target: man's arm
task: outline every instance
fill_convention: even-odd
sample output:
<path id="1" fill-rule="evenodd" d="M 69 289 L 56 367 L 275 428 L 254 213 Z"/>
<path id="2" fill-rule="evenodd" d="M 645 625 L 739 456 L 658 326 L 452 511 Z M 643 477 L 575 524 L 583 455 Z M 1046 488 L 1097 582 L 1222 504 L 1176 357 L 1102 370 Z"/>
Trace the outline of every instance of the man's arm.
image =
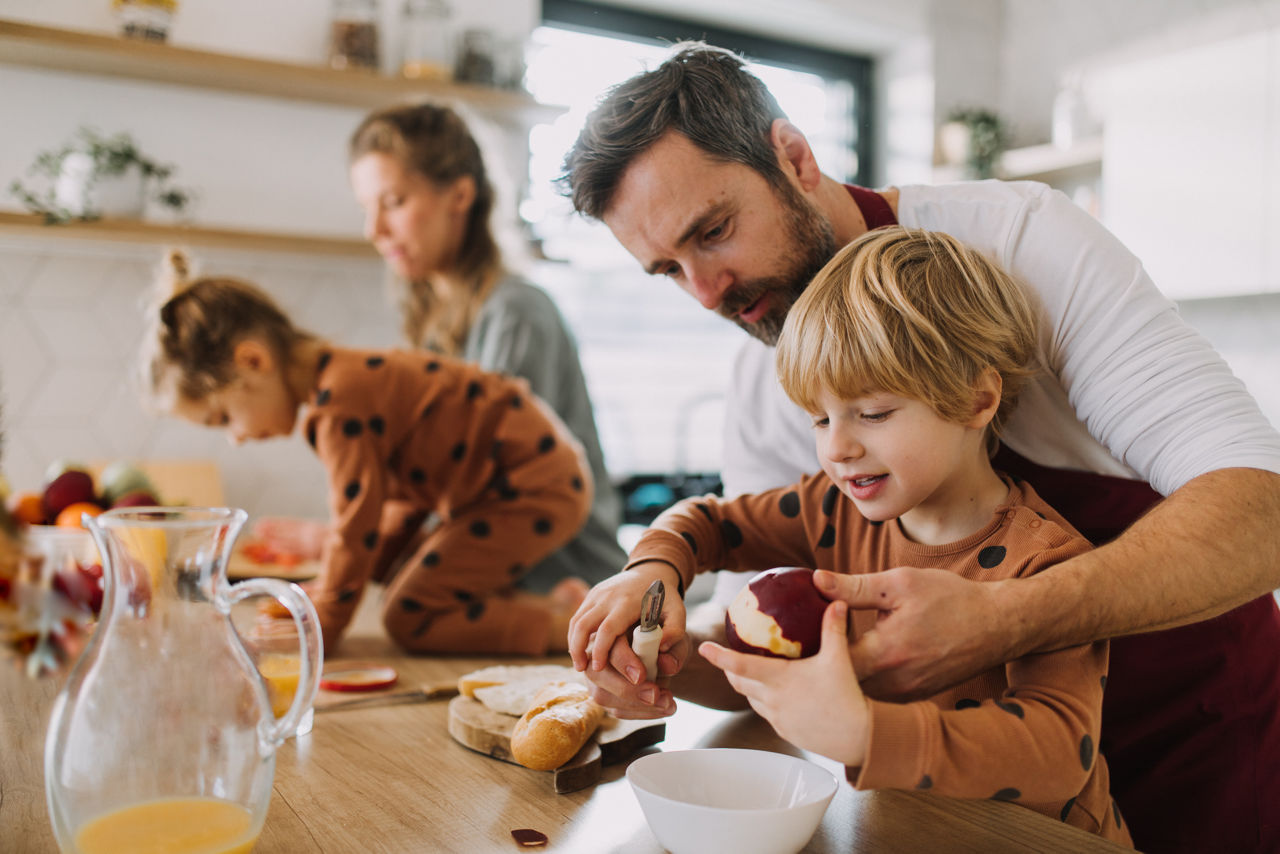
<path id="1" fill-rule="evenodd" d="M 1038 629 L 1023 640 L 1024 651 L 1062 647 L 1108 637 L 1167 629 L 1213 617 L 1280 587 L 1280 474 L 1254 469 L 1234 468 L 1209 472 L 1190 481 L 1156 506 L 1114 541 L 1045 573 L 1009 593 L 1008 606 L 1040 616 Z"/>
<path id="2" fill-rule="evenodd" d="M 1121 635 L 1159 630 L 1210 618 L 1280 587 L 1280 473 L 1238 468 L 1210 472 L 1192 480 L 1154 508 L 1114 542 L 1060 564 L 1032 578 L 980 584 L 933 570 L 903 568 L 876 575 L 842 576 L 820 572 L 817 582 L 826 593 L 846 600 L 852 607 L 877 608 L 883 614 L 875 629 L 858 640 L 853 647 L 855 666 L 869 695 L 890 699 L 927 697 L 983 669 L 1036 651 L 1045 651 Z"/>

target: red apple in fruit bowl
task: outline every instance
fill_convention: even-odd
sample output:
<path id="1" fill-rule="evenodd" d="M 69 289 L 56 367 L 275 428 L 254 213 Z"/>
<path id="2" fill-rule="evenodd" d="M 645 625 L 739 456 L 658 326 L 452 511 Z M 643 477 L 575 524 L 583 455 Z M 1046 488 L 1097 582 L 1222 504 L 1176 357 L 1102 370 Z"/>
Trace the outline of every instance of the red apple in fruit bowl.
<path id="1" fill-rule="evenodd" d="M 804 658 L 816 654 L 820 648 L 822 618 L 829 601 L 820 594 L 813 584 L 813 570 L 804 568 L 778 568 L 761 573 L 742 589 L 728 608 L 725 621 L 727 645 L 736 651 L 785 658 Z"/>
<path id="2" fill-rule="evenodd" d="M 87 472 L 80 469 L 68 469 L 55 477 L 45 488 L 41 499 L 46 519 L 53 520 L 69 505 L 79 503 L 94 503 L 96 495 L 93 477 Z"/>
<path id="3" fill-rule="evenodd" d="M 151 506 L 159 506 L 160 502 L 151 491 L 144 490 L 135 490 L 121 495 L 112 505 L 112 509 L 117 508 Z"/>

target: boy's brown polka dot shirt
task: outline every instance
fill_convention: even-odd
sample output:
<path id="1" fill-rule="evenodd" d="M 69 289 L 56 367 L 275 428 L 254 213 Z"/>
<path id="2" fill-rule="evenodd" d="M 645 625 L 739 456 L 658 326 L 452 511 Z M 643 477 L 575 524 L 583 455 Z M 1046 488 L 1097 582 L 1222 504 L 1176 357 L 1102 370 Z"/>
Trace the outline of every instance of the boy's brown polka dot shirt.
<path id="1" fill-rule="evenodd" d="M 1103 691 L 1107 672 L 1108 643 L 1101 642 L 1022 658 L 984 673 L 924 701 L 903 704 L 872 700 L 864 766 L 847 769 L 848 779 L 859 788 L 926 790 L 952 797 L 1009 800 L 1129 846 L 1133 843 L 1110 794 L 1108 766 L 1098 752 Z M 824 474 L 818 473 L 794 485 L 726 501 L 712 496 L 685 500 L 660 516 L 634 549 L 628 567 L 656 558 L 674 565 L 686 587 L 697 572 L 714 569 L 762 570 L 777 566 L 795 566 L 849 573 L 871 573 L 901 566 L 941 568 L 971 580 L 990 581 L 1029 576 L 1093 548 L 1026 483 L 1005 478 L 1009 497 L 982 529 L 957 542 L 933 547 L 910 541 L 896 522 L 870 523 Z M 851 639 L 875 626 L 876 611 L 852 611 Z"/>

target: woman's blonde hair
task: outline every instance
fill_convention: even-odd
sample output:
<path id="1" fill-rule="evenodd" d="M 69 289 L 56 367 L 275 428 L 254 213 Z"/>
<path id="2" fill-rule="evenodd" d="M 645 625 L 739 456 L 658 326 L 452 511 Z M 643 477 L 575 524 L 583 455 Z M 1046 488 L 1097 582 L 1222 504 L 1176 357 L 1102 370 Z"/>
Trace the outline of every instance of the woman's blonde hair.
<path id="1" fill-rule="evenodd" d="M 353 133 L 349 145 L 349 164 L 369 153 L 380 153 L 394 158 L 405 168 L 423 176 L 438 188 L 448 187 L 460 178 L 471 177 L 476 189 L 451 277 L 465 284 L 462 297 L 445 300 L 430 277 L 422 281 L 397 281 L 403 335 L 413 347 L 426 346 L 452 356 L 460 353 L 477 313 L 496 281 L 502 266 L 502 256 L 490 222 L 496 195 L 477 141 L 460 115 L 448 107 L 429 103 L 385 109 L 368 115 Z"/>
<path id="2" fill-rule="evenodd" d="M 229 384 L 235 378 L 234 353 L 236 345 L 250 337 L 263 341 L 279 364 L 287 367 L 298 344 L 316 339 L 312 333 L 295 327 L 274 301 L 261 290 L 247 282 L 225 277 L 192 277 L 190 260 L 179 250 L 168 251 L 156 283 L 158 308 L 152 313 L 153 329 L 144 344 L 143 385 L 152 402 L 164 409 L 170 409 L 178 398 L 197 402 Z"/>
<path id="3" fill-rule="evenodd" d="M 789 312 L 777 346 L 777 371 L 783 387 L 792 400 L 810 412 L 818 411 L 817 397 L 822 390 L 846 400 L 879 390 L 926 402 L 941 418 L 962 424 L 974 414 L 975 384 L 986 369 L 996 369 L 1002 380 L 1002 396 L 988 435 L 998 436 L 1026 379 L 1038 370 L 1036 314 L 1023 288 L 995 264 L 945 233 L 893 227 L 870 231 L 841 250 L 818 274 Z"/>

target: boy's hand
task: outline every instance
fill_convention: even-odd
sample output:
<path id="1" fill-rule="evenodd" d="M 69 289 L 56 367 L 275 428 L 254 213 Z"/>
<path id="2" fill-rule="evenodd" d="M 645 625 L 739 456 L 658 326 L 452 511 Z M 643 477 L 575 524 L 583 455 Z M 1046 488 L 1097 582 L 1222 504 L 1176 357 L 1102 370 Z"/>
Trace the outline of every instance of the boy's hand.
<path id="1" fill-rule="evenodd" d="M 753 709 L 768 721 L 779 735 L 796 746 L 822 755 L 848 766 L 859 766 L 865 761 L 865 745 L 869 714 L 867 703 L 858 683 L 849 654 L 847 628 L 848 607 L 844 602 L 834 601 L 824 611 L 820 651 L 810 658 L 791 660 L 736 652 L 712 642 L 704 642 L 698 650 L 709 662 L 723 670 L 732 686 L 747 698 Z"/>
<path id="2" fill-rule="evenodd" d="M 668 564 L 655 561 L 615 575 L 592 588 L 570 622 L 568 639 L 569 651 L 576 669 L 583 672 L 593 687 L 593 698 L 620 718 L 658 718 L 671 714 L 675 707 L 671 692 L 660 685 L 646 681 L 644 664 L 631 648 L 629 631 L 638 623 L 643 595 L 654 580 L 661 579 L 668 591 L 662 617 L 663 631 L 657 664 L 660 684 L 682 667 L 690 647 L 685 630 L 685 611 L 683 602 L 675 592 L 677 578 L 674 568 Z"/>

